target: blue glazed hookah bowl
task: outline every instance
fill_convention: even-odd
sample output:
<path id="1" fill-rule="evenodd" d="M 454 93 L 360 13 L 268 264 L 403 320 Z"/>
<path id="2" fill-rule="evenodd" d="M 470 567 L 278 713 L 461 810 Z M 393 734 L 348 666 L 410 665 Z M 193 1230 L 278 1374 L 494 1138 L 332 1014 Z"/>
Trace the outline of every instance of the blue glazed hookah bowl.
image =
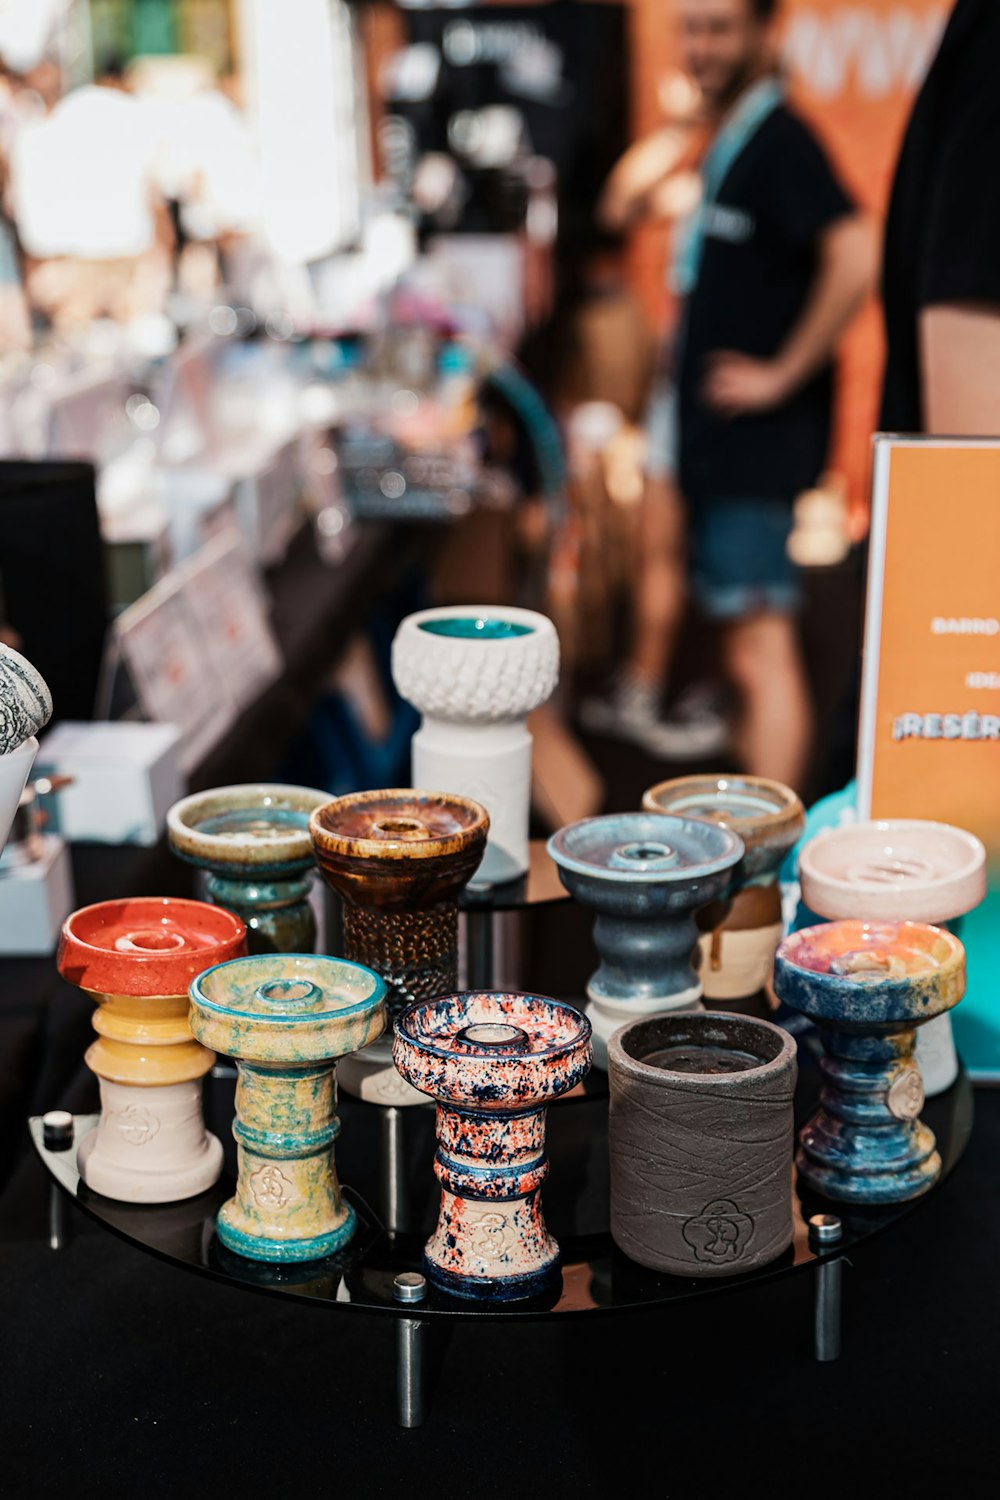
<path id="1" fill-rule="evenodd" d="M 590 818 L 564 827 L 551 837 L 547 846 L 565 887 L 577 900 L 597 911 L 593 935 L 602 961 L 588 983 L 586 1012 L 594 1028 L 594 1064 L 607 1068 L 607 1040 L 622 1023 L 665 1012 L 701 1008 L 702 984 L 691 963 L 699 939 L 693 916 L 698 909 L 729 894 L 745 849 L 741 838 L 729 828 L 704 820 L 659 813 L 637 812 Z"/>
<path id="2" fill-rule="evenodd" d="M 180 858 L 207 872 L 206 893 L 208 900 L 237 914 L 246 925 L 250 953 L 311 952 L 316 944 L 315 918 L 309 899 L 314 861 L 308 826 L 310 812 L 329 800 L 328 792 L 285 784 L 247 784 L 216 788 L 180 799 L 167 813 L 169 845 Z"/>
<path id="3" fill-rule="evenodd" d="M 233 1129 L 238 1146 L 237 1193 L 220 1210 L 216 1227 L 224 1247 L 253 1260 L 280 1262 L 317 1260 L 342 1248 L 355 1232 L 355 1212 L 342 1198 L 332 1150 L 341 1126 L 336 1112 L 335 1059 L 362 1046 L 380 1034 L 385 1024 L 384 981 L 370 970 L 344 960 L 308 955 L 258 955 L 217 965 L 200 974 L 190 985 L 190 1026 L 195 1037 L 213 1050 L 237 1059 L 236 1117 Z"/>
<path id="4" fill-rule="evenodd" d="M 539 1192 L 550 1167 L 545 1152 L 545 1105 L 583 1080 L 591 1065 L 591 1028 L 586 1018 L 567 1004 L 530 994 L 476 991 L 441 997 L 413 1006 L 396 1019 L 393 1057 L 400 1072 L 415 1088 L 437 1100 L 437 1150 L 433 1169 L 442 1186 L 438 1225 L 425 1247 L 425 1266 L 429 1279 L 442 1290 L 458 1296 L 509 1300 L 532 1296 L 544 1289 L 559 1272 L 559 1248 L 545 1227 Z"/>
<path id="5" fill-rule="evenodd" d="M 797 1163 L 800 1180 L 827 1198 L 860 1204 L 877 1205 L 907 1201 L 927 1191 L 940 1176 L 941 1164 L 933 1134 L 918 1118 L 925 1096 L 915 1052 L 917 1027 L 952 1009 L 965 993 L 965 954 L 961 943 L 950 932 L 917 922 L 871 922 L 844 920 L 798 930 L 783 941 L 776 954 L 774 988 L 779 999 L 817 1022 L 822 1038 L 824 1084 L 819 1111 L 801 1132 Z"/>

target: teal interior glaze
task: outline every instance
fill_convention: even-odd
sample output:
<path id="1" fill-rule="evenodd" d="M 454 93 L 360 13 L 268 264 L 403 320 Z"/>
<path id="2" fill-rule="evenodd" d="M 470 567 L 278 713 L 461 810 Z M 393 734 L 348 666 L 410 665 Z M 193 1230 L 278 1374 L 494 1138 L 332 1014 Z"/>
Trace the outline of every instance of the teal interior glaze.
<path id="1" fill-rule="evenodd" d="M 419 629 L 440 636 L 468 640 L 478 639 L 492 641 L 516 638 L 533 633 L 535 627 L 521 623 L 480 616 L 455 616 L 421 622 Z"/>
<path id="2" fill-rule="evenodd" d="M 220 837 L 231 836 L 245 836 L 267 837 L 293 829 L 302 829 L 308 826 L 308 812 L 300 809 L 255 806 L 243 808 L 233 808 L 200 821 L 195 825 L 198 831 L 204 834 Z"/>

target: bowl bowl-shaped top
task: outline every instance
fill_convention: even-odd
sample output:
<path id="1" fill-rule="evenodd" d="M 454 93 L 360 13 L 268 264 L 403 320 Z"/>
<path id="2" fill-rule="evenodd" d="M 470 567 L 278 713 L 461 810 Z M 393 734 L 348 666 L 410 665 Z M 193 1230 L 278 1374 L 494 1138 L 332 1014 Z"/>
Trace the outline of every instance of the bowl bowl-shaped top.
<path id="1" fill-rule="evenodd" d="M 986 892 L 986 865 L 984 845 L 975 835 L 948 824 L 921 820 L 878 820 L 826 830 L 803 846 L 798 860 L 803 903 L 811 910 L 827 918 L 855 918 L 942 922 L 955 918 L 979 904 Z"/>
<path id="2" fill-rule="evenodd" d="M 225 909 L 197 901 L 170 897 L 150 897 L 106 901 L 77 909 L 63 923 L 57 955 L 57 968 L 64 979 L 92 994 L 141 997 L 184 996 L 193 977 L 210 965 L 234 959 L 246 952 L 246 928 L 240 919 Z"/>
<path id="3" fill-rule="evenodd" d="M 764 1069 L 769 1080 L 779 1073 L 786 1075 L 789 1101 L 795 1085 L 797 1049 L 793 1036 L 778 1025 L 753 1017 L 709 1011 L 674 1013 L 636 1019 L 620 1027 L 608 1040 L 609 1072 L 613 1096 L 622 1077 L 630 1077 L 645 1086 L 699 1094 L 708 1089 L 725 1095 L 759 1097 Z M 732 1068 L 719 1064 L 719 1053 L 733 1055 L 737 1061 Z M 666 1053 L 687 1053 L 687 1061 L 677 1066 Z M 699 1053 L 707 1059 L 704 1070 L 698 1068 Z"/>
<path id="4" fill-rule="evenodd" d="M 783 940 L 775 954 L 774 993 L 790 1007 L 820 1020 L 862 1030 L 876 1029 L 891 1023 L 920 1023 L 953 1007 L 962 997 L 965 986 L 965 955 L 963 946 L 952 933 L 923 923 L 841 920 L 799 930 Z"/>
<path id="5" fill-rule="evenodd" d="M 588 1073 L 592 1057 L 590 1021 L 573 1007 L 553 999 L 516 992 L 474 991 L 435 998 L 406 1009 L 394 1022 L 393 1058 L 402 1076 L 420 1090 L 441 1101 L 480 1109 L 509 1110 L 546 1102 L 570 1089 Z"/>
<path id="6" fill-rule="evenodd" d="M 385 982 L 370 969 L 350 961 L 315 955 L 287 954 L 260 954 L 217 965 L 194 977 L 190 986 L 190 1027 L 196 1037 L 213 1050 L 250 1061 L 294 1064 L 334 1058 L 358 1049 L 382 1033 L 385 1022 Z"/>
<path id="7" fill-rule="evenodd" d="M 317 862 L 329 883 L 350 901 L 385 906 L 401 903 L 429 904 L 456 897 L 483 859 L 490 819 L 482 804 L 456 794 L 406 789 L 386 789 L 348 795 L 328 802 L 313 811 L 309 825 Z"/>
<path id="8" fill-rule="evenodd" d="M 635 812 L 587 818 L 558 830 L 546 845 L 566 887 L 580 899 L 603 908 L 642 911 L 673 907 L 693 908 L 716 898 L 731 889 L 735 870 L 745 851 L 740 835 L 711 821 L 659 813 Z"/>
<path id="9" fill-rule="evenodd" d="M 742 868 L 743 882 L 774 875 L 785 856 L 801 836 L 805 826 L 804 808 L 797 794 L 782 783 L 761 777 L 725 774 L 721 775 L 695 775 L 665 780 L 648 789 L 643 796 L 643 810 L 710 820 L 733 830 L 743 841 L 746 851 Z"/>
<path id="10" fill-rule="evenodd" d="M 315 789 L 275 783 L 251 783 L 215 788 L 183 798 L 171 807 L 167 816 L 168 839 L 174 851 L 189 862 L 222 871 L 234 877 L 264 875 L 269 872 L 284 873 L 297 868 L 307 869 L 313 859 L 308 827 L 310 813 L 329 799 L 328 793 Z"/>
<path id="11" fill-rule="evenodd" d="M 432 608 L 409 615 L 401 623 L 392 644 L 392 675 L 400 694 L 426 715 L 443 721 L 483 724 L 522 717 L 548 699 L 558 681 L 559 641 L 554 625 L 546 615 L 513 606 L 458 605 Z"/>

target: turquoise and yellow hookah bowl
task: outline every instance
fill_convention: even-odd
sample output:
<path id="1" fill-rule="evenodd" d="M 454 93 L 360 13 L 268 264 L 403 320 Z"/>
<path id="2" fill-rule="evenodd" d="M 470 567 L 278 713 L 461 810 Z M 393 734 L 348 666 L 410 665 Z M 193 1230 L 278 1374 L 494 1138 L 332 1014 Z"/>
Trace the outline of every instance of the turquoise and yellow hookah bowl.
<path id="1" fill-rule="evenodd" d="M 799 930 L 783 940 L 776 953 L 774 987 L 779 999 L 817 1023 L 825 1051 L 821 1063 L 824 1079 L 819 1111 L 801 1131 L 797 1163 L 800 1181 L 827 1198 L 866 1206 L 905 1202 L 927 1191 L 940 1176 L 941 1164 L 933 1133 L 918 1119 L 925 1098 L 922 1077 L 914 1055 L 918 1027 L 949 1011 L 963 997 L 965 986 L 965 952 L 952 933 L 918 922 L 871 922 L 843 920 Z"/>
<path id="2" fill-rule="evenodd" d="M 219 1240 L 229 1249 L 251 1259 L 273 1262 L 316 1260 L 343 1248 L 355 1230 L 355 1214 L 342 1196 L 334 1161 L 334 1144 L 341 1128 L 336 1111 L 335 1060 L 371 1042 L 385 1027 L 384 981 L 371 970 L 347 961 L 311 955 L 256 955 L 217 965 L 200 974 L 190 985 L 190 1024 L 193 1035 L 207 1047 L 236 1059 L 238 1072 L 234 1133 L 238 1148 L 237 1194 L 220 1209 L 217 1224 Z"/>

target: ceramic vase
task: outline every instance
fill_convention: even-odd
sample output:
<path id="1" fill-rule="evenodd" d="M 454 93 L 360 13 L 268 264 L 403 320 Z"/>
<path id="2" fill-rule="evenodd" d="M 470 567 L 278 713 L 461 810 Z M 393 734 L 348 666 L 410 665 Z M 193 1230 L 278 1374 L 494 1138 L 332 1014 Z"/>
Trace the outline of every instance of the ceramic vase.
<path id="1" fill-rule="evenodd" d="M 675 1275 L 713 1277 L 746 1272 L 773 1260 L 787 1249 L 792 1239 L 791 1173 L 794 1144 L 793 1098 L 797 1073 L 796 1048 L 791 1035 L 768 1022 L 737 1015 L 703 1012 L 660 1016 L 630 1023 L 614 1034 L 609 1043 L 609 1132 L 611 1175 L 611 1233 L 620 1250 L 645 1267 Z"/>
<path id="2" fill-rule="evenodd" d="M 236 913 L 246 923 L 250 953 L 311 952 L 316 946 L 315 916 L 309 901 L 313 864 L 308 822 L 311 811 L 329 799 L 328 792 L 281 784 L 245 784 L 213 789 L 183 798 L 170 808 L 167 819 L 168 839 L 175 854 L 206 872 L 207 899 Z"/>
<path id="3" fill-rule="evenodd" d="M 403 1078 L 437 1101 L 437 1147 L 434 1169 L 442 1188 L 438 1223 L 425 1248 L 425 1271 L 434 1285 L 457 1296 L 502 1299 L 524 1298 L 540 1292 L 559 1271 L 559 1248 L 545 1227 L 539 1192 L 549 1169 L 545 1149 L 545 1105 L 580 1082 L 591 1064 L 590 1026 L 585 1017 L 566 1004 L 533 995 L 474 991 L 438 998 L 412 1007 L 396 1019 L 393 1055 Z"/>
<path id="4" fill-rule="evenodd" d="M 985 847 L 975 835 L 949 825 L 921 820 L 879 820 L 823 831 L 803 847 L 798 861 L 802 901 L 811 912 L 828 919 L 912 920 L 939 924 L 954 920 L 976 907 L 986 894 Z M 959 1071 L 950 1015 L 946 1013 L 919 1028 L 915 1053 L 928 1097 L 939 1094 L 952 1085 Z"/>
<path id="5" fill-rule="evenodd" d="M 906 1201 L 928 1190 L 940 1175 L 941 1165 L 933 1134 L 919 1119 L 925 1091 L 915 1056 L 916 1028 L 951 1009 L 961 999 L 965 986 L 965 956 L 961 943 L 950 932 L 920 923 L 841 921 L 799 930 L 782 941 L 775 959 L 774 991 L 785 1004 L 816 1021 L 822 1037 L 824 1086 L 819 1111 L 801 1132 L 797 1163 L 800 1180 L 827 1198 L 861 1204 L 886 1204 Z"/>
<path id="6" fill-rule="evenodd" d="M 643 798 L 643 810 L 709 819 L 732 829 L 743 841 L 745 852 L 741 867 L 740 884 L 731 901 L 714 909 L 710 928 L 702 933 L 700 973 L 706 1003 L 748 1000 L 760 992 L 771 977 L 774 953 L 783 931 L 780 891 L 777 880 L 780 864 L 804 831 L 805 817 L 801 801 L 791 789 L 778 782 L 759 777 L 728 775 L 686 776 L 665 781 L 647 790 Z"/>
<path id="7" fill-rule="evenodd" d="M 38 750 L 37 734 L 49 721 L 53 708 L 51 694 L 44 679 L 27 659 L 11 648 L 0 643 L 0 852 L 6 842 L 30 770 Z"/>
<path id="8" fill-rule="evenodd" d="M 701 1008 L 702 984 L 691 963 L 699 939 L 693 916 L 699 908 L 728 895 L 744 848 L 739 835 L 717 823 L 665 814 L 639 812 L 591 818 L 564 827 L 549 839 L 548 850 L 569 893 L 597 913 L 593 934 L 602 961 L 588 983 L 586 1011 L 594 1029 L 594 1065 L 607 1068 L 607 1039 L 623 1023 L 661 1012 Z"/>
<path id="9" fill-rule="evenodd" d="M 63 925 L 56 962 L 61 976 L 97 1001 L 94 1026 L 99 1036 L 86 1053 L 86 1064 L 100 1079 L 101 1113 L 99 1126 L 79 1143 L 77 1162 L 87 1186 L 111 1198 L 129 1202 L 163 1203 L 191 1197 L 213 1185 L 222 1169 L 222 1147 L 205 1129 L 202 1111 L 202 1079 L 214 1062 L 213 1052 L 195 1040 L 188 1023 L 188 984 L 207 965 L 233 958 L 246 952 L 245 925 L 231 913 L 201 902 L 169 898 L 142 898 L 98 903 L 73 912 Z"/>
<path id="10" fill-rule="evenodd" d="M 485 808 L 467 797 L 395 788 L 356 794 L 329 801 L 312 813 L 310 827 L 316 859 L 324 878 L 343 900 L 343 955 L 378 972 L 386 982 L 390 1022 L 407 1006 L 457 989 L 458 896 L 481 863 L 490 824 Z M 388 1105 L 425 1104 L 427 1100 L 401 1078 L 392 1061 L 391 1036 L 340 1065 L 340 1085 L 354 1095 Z"/>
<path id="11" fill-rule="evenodd" d="M 553 623 L 540 613 L 509 607 L 491 607 L 484 613 L 473 607 L 434 608 L 408 616 L 401 624 L 392 645 L 392 673 L 398 691 L 424 716 L 412 744 L 412 779 L 417 788 L 438 788 L 473 798 L 485 806 L 490 816 L 490 837 L 478 880 L 496 885 L 522 876 L 528 869 L 532 742 L 526 716 L 550 697 L 558 681 L 559 643 Z"/>
<path id="12" fill-rule="evenodd" d="M 217 1222 L 218 1239 L 228 1249 L 252 1260 L 271 1262 L 313 1261 L 340 1250 L 353 1235 L 356 1215 L 343 1198 L 334 1163 L 334 1144 L 341 1126 L 336 1112 L 335 1059 L 377 1037 L 385 1026 L 384 983 L 377 975 L 357 964 L 314 955 L 260 954 L 210 968 L 190 984 L 191 1030 L 206 1046 L 237 1059 L 236 1116 L 233 1129 L 238 1148 L 237 1192 L 220 1210 Z"/>

